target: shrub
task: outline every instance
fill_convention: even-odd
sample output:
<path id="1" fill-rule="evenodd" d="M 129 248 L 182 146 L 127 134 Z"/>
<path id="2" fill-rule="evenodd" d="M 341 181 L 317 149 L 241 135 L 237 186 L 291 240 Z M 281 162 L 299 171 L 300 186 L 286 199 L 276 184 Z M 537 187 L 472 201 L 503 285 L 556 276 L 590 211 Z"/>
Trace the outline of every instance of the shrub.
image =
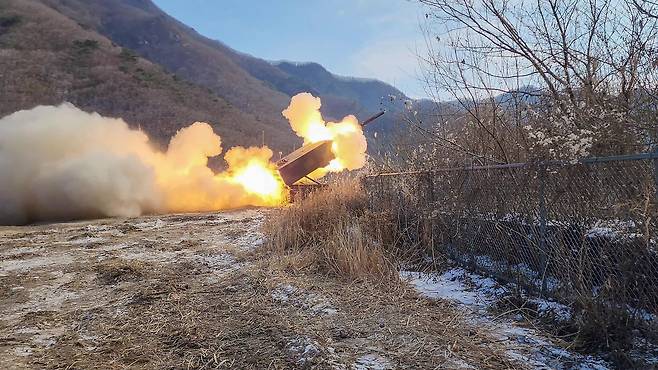
<path id="1" fill-rule="evenodd" d="M 11 15 L 7 16 L 0 16 L 0 28 L 9 28 L 19 24 L 22 20 L 21 16 L 15 15 Z"/>
<path id="2" fill-rule="evenodd" d="M 152 82 L 156 82 L 157 78 L 155 74 L 150 71 L 145 70 L 142 68 L 137 68 L 134 73 L 133 76 L 136 80 L 146 83 Z"/>
<path id="3" fill-rule="evenodd" d="M 22 19 L 23 18 L 17 15 L 8 15 L 6 16 L 0 16 L 0 35 L 6 32 L 11 28 L 21 23 Z"/>
<path id="4" fill-rule="evenodd" d="M 577 348 L 590 352 L 597 352 L 602 351 L 608 359 L 621 368 L 640 368 L 639 364 L 629 355 L 629 351 L 633 349 L 633 342 L 639 333 L 634 330 L 641 326 L 628 314 L 627 310 L 589 300 L 578 303 L 583 304 L 583 309 L 575 320 L 578 331 L 575 344 Z"/>
<path id="5" fill-rule="evenodd" d="M 83 53 L 90 53 L 99 48 L 99 42 L 95 40 L 87 39 L 85 40 L 76 40 L 73 42 L 73 46 L 76 51 Z"/>
<path id="6" fill-rule="evenodd" d="M 138 58 L 138 55 L 132 50 L 128 48 L 122 48 L 120 53 L 119 56 L 122 62 L 129 63 L 136 63 Z"/>

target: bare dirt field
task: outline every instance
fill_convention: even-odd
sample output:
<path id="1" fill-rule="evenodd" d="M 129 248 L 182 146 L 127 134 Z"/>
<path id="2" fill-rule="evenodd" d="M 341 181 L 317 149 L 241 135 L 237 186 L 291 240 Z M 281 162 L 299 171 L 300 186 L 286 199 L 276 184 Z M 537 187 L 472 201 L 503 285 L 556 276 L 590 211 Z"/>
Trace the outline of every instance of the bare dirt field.
<path id="1" fill-rule="evenodd" d="M 305 268 L 302 257 L 264 254 L 258 247 L 265 241 L 260 228 L 269 211 L 249 209 L 232 212 L 142 217 L 0 228 L 0 369 L 41 368 L 89 369 L 158 368 L 321 368 L 352 369 L 425 368 L 518 368 L 526 366 L 495 333 L 471 319 L 451 302 L 423 297 L 406 284 L 383 285 L 376 282 L 356 282 L 323 275 Z"/>

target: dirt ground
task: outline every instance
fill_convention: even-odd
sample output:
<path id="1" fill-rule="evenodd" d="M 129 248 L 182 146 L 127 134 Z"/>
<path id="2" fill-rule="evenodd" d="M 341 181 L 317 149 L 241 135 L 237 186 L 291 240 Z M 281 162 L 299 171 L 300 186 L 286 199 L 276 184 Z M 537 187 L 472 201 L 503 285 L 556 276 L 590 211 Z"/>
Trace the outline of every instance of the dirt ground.
<path id="1" fill-rule="evenodd" d="M 45 368 L 55 369 L 194 368 L 322 368 L 342 369 L 437 368 L 519 368 L 524 366 L 507 353 L 499 338 L 464 318 L 463 313 L 448 302 L 423 298 L 404 284 L 383 284 L 375 282 L 353 282 L 298 269 L 295 257 L 266 255 L 258 250 L 264 239 L 261 229 L 267 210 L 248 209 L 234 212 L 142 217 L 131 219 L 112 219 L 16 227 L 0 227 L 0 364 L 2 369 Z"/>

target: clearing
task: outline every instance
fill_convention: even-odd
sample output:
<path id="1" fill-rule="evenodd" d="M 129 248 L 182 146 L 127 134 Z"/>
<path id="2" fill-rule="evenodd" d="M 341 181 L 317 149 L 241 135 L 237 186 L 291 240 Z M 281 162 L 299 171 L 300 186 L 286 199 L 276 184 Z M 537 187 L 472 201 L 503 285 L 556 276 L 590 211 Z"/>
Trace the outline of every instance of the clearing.
<path id="1" fill-rule="evenodd" d="M 0 361 L 2 369 L 45 368 L 320 368 L 349 369 L 428 368 L 602 368 L 605 364 L 582 359 L 558 347 L 535 331 L 496 321 L 460 296 L 471 297 L 479 292 L 455 289 L 445 278 L 438 287 L 427 277 L 405 272 L 406 283 L 390 287 L 374 282 L 355 282 L 308 271 L 294 256 L 266 255 L 257 249 L 265 241 L 261 229 L 268 210 L 249 209 L 230 212 L 140 217 L 0 228 Z M 435 293 L 449 288 L 449 297 Z"/>

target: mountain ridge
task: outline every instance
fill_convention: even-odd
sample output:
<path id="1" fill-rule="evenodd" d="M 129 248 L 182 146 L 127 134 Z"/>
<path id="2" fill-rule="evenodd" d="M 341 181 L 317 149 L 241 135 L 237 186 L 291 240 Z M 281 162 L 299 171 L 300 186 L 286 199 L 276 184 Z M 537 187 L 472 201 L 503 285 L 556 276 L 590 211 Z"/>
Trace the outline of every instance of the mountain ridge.
<path id="1" fill-rule="evenodd" d="M 334 120 L 353 113 L 366 115 L 379 111 L 383 99 L 392 94 L 408 99 L 401 91 L 390 85 L 375 79 L 362 79 L 336 75 L 330 72 L 323 66 L 316 62 L 273 65 L 271 62 L 237 50 L 221 41 L 203 35 L 167 14 L 150 0 L 43 0 L 58 4 L 65 3 L 89 8 L 100 9 L 95 11 L 102 24 L 99 31 L 121 45 L 135 50 L 142 56 L 164 66 L 172 72 L 178 74 L 196 84 L 209 88 L 239 107 L 249 109 L 260 109 L 277 121 L 281 120 L 280 111 L 287 106 L 287 101 L 290 96 L 303 91 L 309 92 L 323 99 L 323 113 Z M 251 77 L 264 85 L 253 86 L 246 98 L 232 95 L 231 90 L 235 85 L 235 80 L 215 81 L 215 77 L 234 72 L 235 65 L 239 66 Z M 200 58 L 204 53 L 195 49 L 194 42 L 209 49 L 212 58 Z M 197 57 L 193 66 L 179 59 L 188 52 Z M 132 6 L 148 12 L 134 16 L 124 12 Z M 248 101 L 253 94 L 260 107 L 255 107 Z M 251 86 L 256 83 L 251 79 L 247 84 Z M 180 48 L 186 39 L 190 43 Z M 117 23 L 116 14 L 122 14 Z M 226 71 L 218 71 L 222 67 Z"/>
<path id="2" fill-rule="evenodd" d="M 284 151 L 299 145 L 300 141 L 291 131 L 281 112 L 287 105 L 291 96 L 300 92 L 309 92 L 322 99 L 322 113 L 328 119 L 335 120 L 352 113 L 363 119 L 383 109 L 401 112 L 400 106 L 392 106 L 386 99 L 392 94 L 403 100 L 409 99 L 400 90 L 379 80 L 337 75 L 330 72 L 320 64 L 311 62 L 268 61 L 237 50 L 219 41 L 205 36 L 167 14 L 150 0 L 25 0 L 30 4 L 43 4 L 76 24 L 84 32 L 95 33 L 108 40 L 112 47 L 128 54 L 134 53 L 140 64 L 147 62 L 160 69 L 158 76 L 169 74 L 177 84 L 189 84 L 189 91 L 207 95 L 202 101 L 219 101 L 233 112 L 226 129 L 253 133 L 244 139 L 247 144 L 255 141 L 253 132 L 267 133 L 265 143 Z M 121 106 L 130 105 L 120 99 L 111 110 L 99 102 L 91 103 L 83 101 L 82 108 L 91 109 L 97 106 L 100 112 L 127 117 L 128 122 L 145 118 L 152 131 L 162 131 L 157 136 L 161 142 L 183 123 L 172 123 L 170 128 L 156 129 L 152 117 L 136 114 L 133 107 L 122 112 Z M 377 124 L 368 127 L 369 137 L 374 140 L 373 131 L 390 132 L 395 130 L 395 117 L 391 114 L 383 117 Z M 34 98 L 32 104 L 49 102 L 54 99 Z M 195 105 L 183 107 L 179 104 L 177 109 L 194 111 Z M 3 0 L 8 4 L 16 6 L 17 0 Z M 164 116 L 165 106 L 160 113 L 154 112 L 152 116 Z M 237 138 L 229 136 L 228 142 L 238 142 Z M 79 36 L 69 36 L 73 42 Z M 152 110 L 159 109 L 150 103 Z M 63 100 L 68 94 L 61 94 Z M 113 76 L 121 80 L 118 74 Z"/>
<path id="3" fill-rule="evenodd" d="M 241 111 L 221 97 L 164 71 L 160 66 L 131 53 L 88 27 L 84 27 L 41 2 L 33 0 L 3 0 L 0 4 L 1 14 L 21 20 L 0 32 L 0 116 L 39 105 L 57 105 L 67 101 L 86 111 L 94 111 L 106 116 L 121 117 L 134 127 L 142 127 L 158 145 L 165 145 L 177 130 L 196 121 L 207 121 L 222 136 L 226 145 L 255 145 L 260 143 L 261 132 L 266 132 L 272 146 L 278 150 L 289 150 L 300 144 L 298 138 L 288 130 L 275 129 L 254 114 Z"/>

